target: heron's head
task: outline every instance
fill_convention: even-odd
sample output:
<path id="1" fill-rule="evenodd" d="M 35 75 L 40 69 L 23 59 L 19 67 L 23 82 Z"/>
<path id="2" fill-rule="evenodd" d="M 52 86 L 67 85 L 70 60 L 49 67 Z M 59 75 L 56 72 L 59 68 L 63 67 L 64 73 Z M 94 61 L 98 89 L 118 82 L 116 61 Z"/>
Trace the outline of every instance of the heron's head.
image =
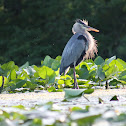
<path id="1" fill-rule="evenodd" d="M 72 31 L 74 34 L 77 33 L 82 33 L 86 31 L 93 31 L 98 32 L 100 31 L 92 27 L 88 26 L 88 22 L 85 20 L 83 20 L 77 19 L 74 25 L 73 26 Z"/>

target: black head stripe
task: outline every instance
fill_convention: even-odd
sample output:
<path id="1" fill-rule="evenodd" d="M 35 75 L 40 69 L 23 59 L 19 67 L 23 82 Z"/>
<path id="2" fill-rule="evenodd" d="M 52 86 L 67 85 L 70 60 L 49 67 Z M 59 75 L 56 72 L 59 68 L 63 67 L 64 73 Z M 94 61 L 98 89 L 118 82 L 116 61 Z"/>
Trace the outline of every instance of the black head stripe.
<path id="1" fill-rule="evenodd" d="M 83 41 L 87 42 L 87 40 L 85 36 L 81 35 L 79 35 L 77 39 L 80 40 L 85 40 Z"/>
<path id="2" fill-rule="evenodd" d="M 81 24 L 85 24 L 84 23 L 82 20 L 78 19 L 77 18 L 76 22 Z"/>

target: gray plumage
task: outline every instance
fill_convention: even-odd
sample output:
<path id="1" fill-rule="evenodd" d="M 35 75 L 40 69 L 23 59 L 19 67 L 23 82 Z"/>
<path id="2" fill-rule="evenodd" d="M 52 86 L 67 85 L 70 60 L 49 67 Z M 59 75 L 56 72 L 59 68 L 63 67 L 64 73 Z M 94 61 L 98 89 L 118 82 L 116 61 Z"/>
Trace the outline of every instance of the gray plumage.
<path id="1" fill-rule="evenodd" d="M 62 57 L 60 69 L 60 76 L 64 71 L 65 73 L 65 75 L 67 71 L 65 72 L 65 70 L 72 65 L 74 65 L 74 63 L 76 63 L 79 58 L 80 58 L 82 53 L 87 51 L 88 47 L 87 43 L 82 39 L 76 39 L 80 36 L 82 35 L 79 33 L 75 33 L 77 34 L 74 34 L 68 42 L 64 49 L 63 54 L 62 52 Z"/>
<path id="2" fill-rule="evenodd" d="M 93 28 L 89 26 L 88 25 L 87 21 L 82 20 L 78 19 L 73 26 L 72 31 L 74 35 L 72 36 L 66 45 L 63 51 L 62 56 L 60 70 L 60 76 L 63 72 L 65 75 L 68 71 L 70 67 L 73 68 L 74 68 L 74 87 L 77 88 L 78 88 L 78 86 L 75 75 L 75 66 L 76 66 L 82 61 L 86 58 L 92 58 L 94 55 L 94 53 L 97 53 L 97 46 L 96 42 L 93 37 L 88 31 L 94 31 L 98 32 L 98 30 Z"/>

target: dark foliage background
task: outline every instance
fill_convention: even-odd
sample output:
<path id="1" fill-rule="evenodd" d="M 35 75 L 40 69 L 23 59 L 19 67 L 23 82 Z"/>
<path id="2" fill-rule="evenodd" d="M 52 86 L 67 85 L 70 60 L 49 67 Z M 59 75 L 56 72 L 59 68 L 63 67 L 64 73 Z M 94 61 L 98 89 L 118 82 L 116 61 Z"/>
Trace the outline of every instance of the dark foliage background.
<path id="1" fill-rule="evenodd" d="M 126 0 L 66 0 L 47 0 L 49 1 L 43 0 L 1 0 L 0 3 L 0 64 L 4 63 L 11 60 L 15 61 L 19 65 L 23 64 L 27 61 L 30 61 L 30 64 L 40 64 L 40 60 L 44 58 L 47 54 L 54 58 L 58 55 L 61 55 L 64 47 L 67 42 L 72 35 L 71 29 L 75 19 L 79 18 L 81 19 L 85 19 L 89 21 L 89 25 L 96 28 L 100 30 L 100 33 L 93 33 L 92 31 L 93 36 L 97 39 L 98 43 L 98 50 L 99 50 L 98 54 L 104 58 L 110 57 L 114 55 L 125 60 L 126 58 L 125 52 L 126 50 Z"/>

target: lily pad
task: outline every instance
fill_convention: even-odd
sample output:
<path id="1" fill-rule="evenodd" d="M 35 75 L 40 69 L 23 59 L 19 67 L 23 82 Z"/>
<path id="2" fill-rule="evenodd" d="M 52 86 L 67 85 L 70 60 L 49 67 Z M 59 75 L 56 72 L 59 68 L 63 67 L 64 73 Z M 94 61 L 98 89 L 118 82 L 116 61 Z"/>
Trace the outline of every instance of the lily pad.
<path id="1" fill-rule="evenodd" d="M 84 94 L 85 89 L 64 89 L 65 95 L 66 100 L 67 98 L 71 98 L 80 97 L 83 95 L 81 94 Z"/>

